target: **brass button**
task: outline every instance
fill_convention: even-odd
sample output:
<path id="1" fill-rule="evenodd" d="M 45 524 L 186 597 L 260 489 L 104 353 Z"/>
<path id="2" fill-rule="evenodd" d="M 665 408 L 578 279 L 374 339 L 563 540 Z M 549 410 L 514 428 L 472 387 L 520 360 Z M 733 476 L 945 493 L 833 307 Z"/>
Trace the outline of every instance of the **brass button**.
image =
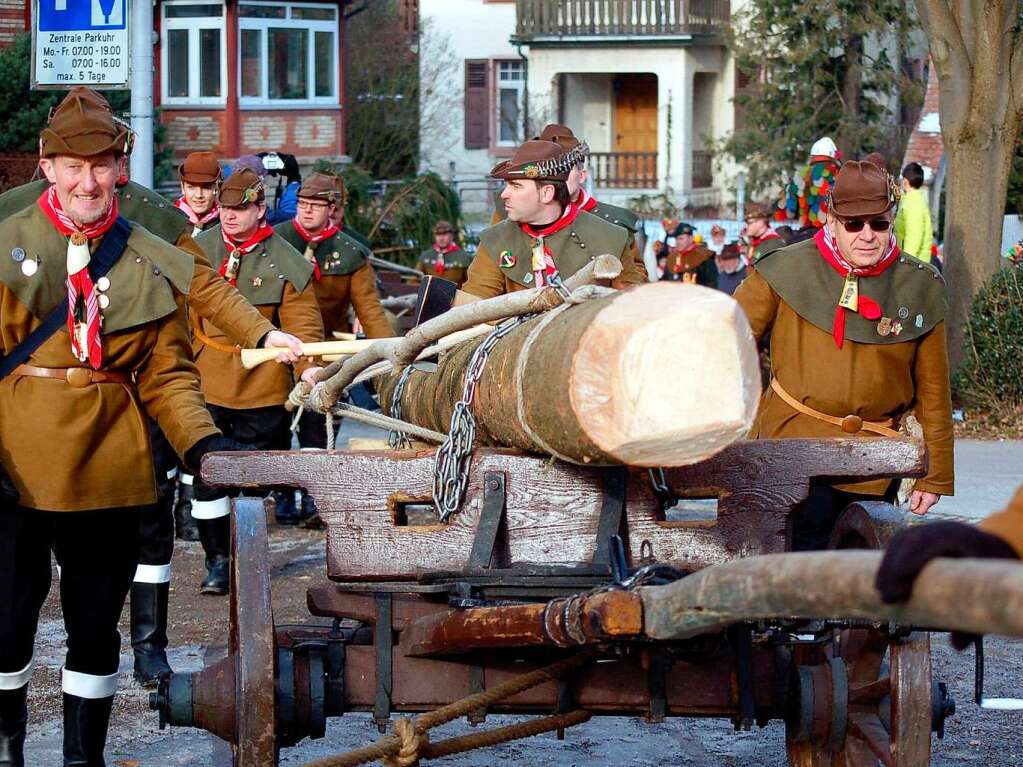
<path id="1" fill-rule="evenodd" d="M 863 425 L 863 421 L 861 417 L 854 415 L 848 415 L 842 419 L 841 427 L 843 432 L 851 434 L 855 434 L 862 430 Z"/>
<path id="2" fill-rule="evenodd" d="M 92 371 L 87 368 L 76 367 L 67 369 L 65 375 L 68 385 L 74 388 L 84 388 L 92 383 Z"/>

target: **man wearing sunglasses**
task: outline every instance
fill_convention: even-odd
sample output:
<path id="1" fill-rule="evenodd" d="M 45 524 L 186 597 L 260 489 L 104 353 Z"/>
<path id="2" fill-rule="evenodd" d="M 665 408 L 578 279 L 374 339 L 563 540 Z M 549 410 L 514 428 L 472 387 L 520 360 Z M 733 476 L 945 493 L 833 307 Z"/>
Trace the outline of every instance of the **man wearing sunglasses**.
<path id="1" fill-rule="evenodd" d="M 772 381 L 764 394 L 752 434 L 756 438 L 823 437 L 900 437 L 899 428 L 911 412 L 919 422 L 929 454 L 929 473 L 915 483 L 909 509 L 922 516 L 944 495 L 953 494 L 953 440 L 945 334 L 946 295 L 942 278 L 934 268 L 900 252 L 891 233 L 896 196 L 889 174 L 875 163 L 851 161 L 842 166 L 835 180 L 825 224 L 814 238 L 765 255 L 734 295 L 745 310 L 757 339 L 771 331 Z M 849 484 L 817 483 L 793 522 L 792 545 L 795 550 L 825 549 L 838 514 L 852 501 L 894 499 L 896 485 L 888 479 Z"/>

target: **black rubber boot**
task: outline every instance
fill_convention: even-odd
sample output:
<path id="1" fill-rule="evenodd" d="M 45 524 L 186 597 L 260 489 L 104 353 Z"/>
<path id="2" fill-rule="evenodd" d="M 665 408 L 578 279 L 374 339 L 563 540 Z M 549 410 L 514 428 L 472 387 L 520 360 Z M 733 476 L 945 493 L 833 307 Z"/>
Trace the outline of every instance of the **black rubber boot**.
<path id="1" fill-rule="evenodd" d="M 197 520 L 197 525 L 206 557 L 207 577 L 201 582 L 200 592 L 204 594 L 217 595 L 225 595 L 229 592 L 230 580 L 230 516 L 217 517 L 219 518 Z"/>
<path id="2" fill-rule="evenodd" d="M 64 767 L 106 767 L 103 755 L 113 700 L 113 696 L 99 699 L 87 699 L 63 693 L 64 719 Z"/>
<path id="3" fill-rule="evenodd" d="M 152 688 L 157 685 L 161 677 L 173 673 L 166 656 L 169 583 L 146 583 L 134 582 L 131 587 L 130 616 L 131 639 L 134 656 L 134 679 L 145 687 Z"/>
<path id="4" fill-rule="evenodd" d="M 18 689 L 0 691 L 0 767 L 24 767 L 23 748 L 26 734 L 27 714 L 27 683 Z"/>
<path id="5" fill-rule="evenodd" d="M 273 491 L 271 494 L 275 504 L 275 518 L 278 524 L 286 526 L 297 525 L 301 520 L 296 507 L 295 499 L 293 490 L 290 489 L 281 491 Z"/>
<path id="6" fill-rule="evenodd" d="M 177 539 L 185 541 L 196 541 L 200 540 L 196 522 L 191 514 L 193 494 L 193 485 L 179 482 L 177 492 L 177 499 L 174 506 L 175 534 Z"/>

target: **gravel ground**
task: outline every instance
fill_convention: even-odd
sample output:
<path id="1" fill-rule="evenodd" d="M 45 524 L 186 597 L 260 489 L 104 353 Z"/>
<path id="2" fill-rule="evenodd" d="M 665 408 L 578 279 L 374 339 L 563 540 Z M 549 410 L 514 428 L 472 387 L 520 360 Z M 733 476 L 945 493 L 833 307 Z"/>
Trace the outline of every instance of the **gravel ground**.
<path id="1" fill-rule="evenodd" d="M 735 734 L 727 720 L 674 720 L 651 726 L 639 719 L 600 717 L 569 731 L 562 742 L 550 734 L 436 762 L 459 767 L 501 765 L 616 767 L 623 765 L 710 765 L 780 767 L 786 764 L 783 726 L 779 723 L 748 733 Z M 973 666 L 971 653 L 954 653 L 941 634 L 934 638 L 934 676 L 948 684 L 959 705 L 957 715 L 948 722 L 944 741 L 934 741 L 933 765 L 980 765 L 998 767 L 1023 764 L 1023 749 L 1019 737 L 1023 713 L 980 711 L 972 702 Z M 156 714 L 148 710 L 148 693 L 132 682 L 130 649 L 126 643 L 121 665 L 122 681 L 114 712 L 107 752 L 108 763 L 117 767 L 175 767 L 187 765 L 230 765 L 229 749 L 211 735 L 195 730 L 158 731 Z M 175 556 L 171 608 L 171 663 L 179 671 L 195 670 L 224 651 L 227 626 L 227 598 L 199 597 L 196 588 L 202 572 L 202 552 L 198 544 L 180 544 Z M 63 655 L 64 634 L 55 589 L 44 607 L 37 644 L 37 668 L 32 681 L 27 764 L 40 767 L 60 764 L 61 731 L 59 670 Z M 323 579 L 324 548 L 321 533 L 270 526 L 275 616 L 278 622 L 306 622 L 304 591 Z M 367 744 L 378 736 L 368 714 L 354 714 L 330 721 L 327 738 L 283 751 L 281 765 L 299 765 L 310 759 Z M 987 640 L 987 690 L 989 695 L 1023 697 L 1023 642 L 992 638 Z M 465 723 L 453 723 L 437 731 L 437 737 L 471 731 Z M 500 725 L 514 718 L 491 716 L 486 726 Z M 127 638 L 127 623 L 122 624 L 122 635 Z"/>

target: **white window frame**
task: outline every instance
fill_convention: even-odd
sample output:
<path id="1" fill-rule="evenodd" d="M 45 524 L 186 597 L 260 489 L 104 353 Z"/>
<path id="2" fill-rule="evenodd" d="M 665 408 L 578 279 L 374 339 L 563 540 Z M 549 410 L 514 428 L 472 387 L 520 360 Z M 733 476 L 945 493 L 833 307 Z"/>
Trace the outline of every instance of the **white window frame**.
<path id="1" fill-rule="evenodd" d="M 226 16 L 227 10 L 223 3 L 216 0 L 167 0 L 161 4 L 161 104 L 172 106 L 225 106 L 227 89 Z M 220 69 L 221 97 L 199 97 L 200 92 L 199 35 L 201 29 L 218 29 L 220 34 Z M 189 96 L 169 96 L 169 39 L 168 30 L 188 29 L 189 85 Z M 186 5 L 220 5 L 222 12 L 220 17 L 167 18 L 165 9 L 169 6 L 184 6 Z"/>
<path id="2" fill-rule="evenodd" d="M 498 148 L 518 147 L 522 140 L 521 136 L 515 140 L 501 140 L 501 90 L 505 89 L 518 90 L 517 99 L 520 119 L 524 116 L 526 89 L 528 77 L 528 63 L 522 59 L 512 58 L 496 58 L 491 60 L 491 77 L 493 84 L 492 95 L 493 147 Z M 522 66 L 522 80 L 506 81 L 501 81 L 501 64 L 516 63 Z M 524 137 L 525 126 L 521 124 L 516 127 Z"/>
<path id="3" fill-rule="evenodd" d="M 254 109 L 292 108 L 298 106 L 323 107 L 340 107 L 339 59 L 340 53 L 339 43 L 340 37 L 339 22 L 340 6 L 334 4 L 293 2 L 284 3 L 255 0 L 244 0 L 238 5 L 254 5 L 286 8 L 285 18 L 270 19 L 239 16 L 239 50 L 236 64 L 237 70 L 240 108 Z M 307 99 L 269 99 L 268 31 L 270 27 L 279 27 L 304 30 L 308 36 L 307 55 Z M 261 96 L 241 96 L 241 35 L 243 30 L 255 30 L 260 32 L 260 68 Z M 334 65 L 331 72 L 333 97 L 315 96 L 315 32 L 332 32 L 334 43 Z M 292 18 L 292 8 L 333 8 L 335 15 L 334 21 L 318 21 Z"/>

